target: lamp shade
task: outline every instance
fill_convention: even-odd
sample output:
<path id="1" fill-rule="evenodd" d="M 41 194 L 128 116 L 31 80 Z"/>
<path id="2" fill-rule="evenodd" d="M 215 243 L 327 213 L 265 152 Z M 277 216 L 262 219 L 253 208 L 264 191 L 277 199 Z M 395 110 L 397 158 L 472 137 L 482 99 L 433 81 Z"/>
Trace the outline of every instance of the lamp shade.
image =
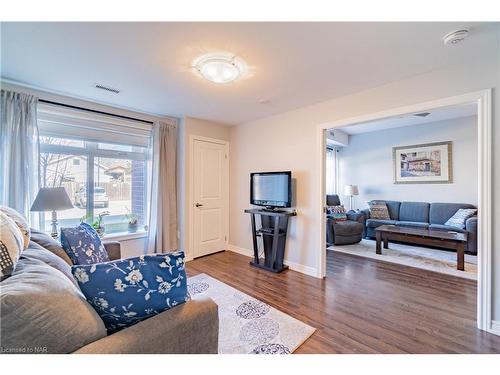
<path id="1" fill-rule="evenodd" d="M 359 195 L 358 185 L 346 185 L 344 189 L 344 195 L 347 196 L 354 196 Z"/>
<path id="2" fill-rule="evenodd" d="M 64 187 L 57 187 L 55 188 L 40 188 L 40 189 L 31 208 L 31 211 L 55 211 L 69 209 L 74 207 Z"/>

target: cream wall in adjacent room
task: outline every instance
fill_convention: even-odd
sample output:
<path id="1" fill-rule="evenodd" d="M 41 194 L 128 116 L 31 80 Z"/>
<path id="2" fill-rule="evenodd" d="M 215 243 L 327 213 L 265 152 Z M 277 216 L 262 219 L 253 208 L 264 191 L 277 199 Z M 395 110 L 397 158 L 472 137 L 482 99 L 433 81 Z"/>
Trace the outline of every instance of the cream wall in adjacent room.
<path id="1" fill-rule="evenodd" d="M 351 135 L 348 147 L 340 147 L 337 154 L 339 162 L 339 197 L 347 209 L 349 202 L 349 198 L 343 195 L 343 187 L 350 184 L 359 186 L 359 196 L 353 197 L 353 207 L 361 209 L 368 208 L 367 202 L 373 199 L 379 199 L 407 201 L 443 202 L 466 203 L 477 205 L 478 199 L 478 133 L 476 116 L 466 117 L 417 125 Z M 446 141 L 452 141 L 452 156 L 453 182 L 441 184 L 393 184 L 393 147 Z"/>
<path id="2" fill-rule="evenodd" d="M 498 42 L 487 56 L 482 56 L 472 63 L 451 66 L 446 69 L 434 71 L 382 86 L 263 119 L 242 124 L 231 128 L 230 192 L 230 242 L 234 247 L 252 249 L 250 218 L 242 211 L 249 206 L 249 173 L 256 171 L 291 170 L 296 180 L 296 207 L 299 215 L 291 219 L 290 231 L 288 236 L 285 260 L 311 268 L 317 268 L 317 254 L 323 245 L 318 243 L 320 222 L 316 211 L 322 199 L 318 196 L 319 186 L 319 165 L 317 165 L 317 130 L 318 124 L 349 118 L 413 104 L 454 96 L 483 89 L 500 87 L 499 54 Z M 493 222 L 494 244 L 494 302 L 495 306 L 494 319 L 500 319 L 500 278 L 496 270 L 500 270 L 500 219 Z M 493 212 L 500 212 L 500 179 L 498 168 L 500 164 L 500 153 L 495 152 L 494 157 L 495 174 L 493 187 L 495 208 Z M 499 118 L 500 104 L 495 91 L 493 143 L 500 144 Z"/>
<path id="3" fill-rule="evenodd" d="M 184 117 L 181 122 L 179 128 L 178 159 L 179 174 L 178 191 L 179 232 L 180 240 L 180 249 L 186 250 L 187 258 L 191 258 L 192 254 L 189 241 L 190 215 L 190 210 L 189 193 L 190 189 L 189 180 L 190 169 L 189 169 L 191 153 L 189 142 L 190 136 L 194 135 L 221 140 L 225 141 L 229 141 L 230 135 L 228 125 L 189 117 Z"/>

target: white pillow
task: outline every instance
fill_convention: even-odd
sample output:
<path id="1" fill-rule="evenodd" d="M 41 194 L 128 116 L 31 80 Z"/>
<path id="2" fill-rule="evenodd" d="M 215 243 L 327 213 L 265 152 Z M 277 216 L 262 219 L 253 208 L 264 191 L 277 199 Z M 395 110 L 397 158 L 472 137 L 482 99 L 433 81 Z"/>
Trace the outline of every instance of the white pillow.
<path id="1" fill-rule="evenodd" d="M 0 212 L 0 281 L 11 275 L 19 259 L 21 253 L 24 248 L 23 245 L 23 236 L 19 228 L 14 221 L 2 212 Z"/>
<path id="2" fill-rule="evenodd" d="M 19 228 L 23 236 L 23 242 L 24 244 L 23 249 L 27 249 L 30 241 L 30 227 L 28 222 L 26 218 L 18 212 L 12 208 L 7 206 L 0 206 L 0 212 L 2 212 L 14 221 Z"/>
<path id="3" fill-rule="evenodd" d="M 466 220 L 471 217 L 475 215 L 477 211 L 477 209 L 460 209 L 444 224 L 448 226 L 458 227 L 456 228 L 464 229 L 466 225 Z"/>

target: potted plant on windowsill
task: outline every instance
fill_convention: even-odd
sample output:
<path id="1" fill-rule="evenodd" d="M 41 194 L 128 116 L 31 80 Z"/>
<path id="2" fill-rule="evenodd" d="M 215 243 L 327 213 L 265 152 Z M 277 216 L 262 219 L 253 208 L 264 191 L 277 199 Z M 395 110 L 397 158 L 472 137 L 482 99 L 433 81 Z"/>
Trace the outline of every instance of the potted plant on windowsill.
<path id="1" fill-rule="evenodd" d="M 89 221 L 89 216 L 85 216 L 81 218 L 82 223 L 83 222 L 87 222 L 91 221 L 90 225 L 96 230 L 96 231 L 100 238 L 104 235 L 105 229 L 103 225 L 103 217 L 111 214 L 107 211 L 102 211 L 104 212 L 99 213 L 97 217 L 98 218 L 93 218 Z"/>
<path id="2" fill-rule="evenodd" d="M 138 223 L 138 219 L 137 215 L 133 214 L 128 208 L 126 216 L 128 221 L 128 232 L 133 233 L 137 232 L 139 226 Z"/>

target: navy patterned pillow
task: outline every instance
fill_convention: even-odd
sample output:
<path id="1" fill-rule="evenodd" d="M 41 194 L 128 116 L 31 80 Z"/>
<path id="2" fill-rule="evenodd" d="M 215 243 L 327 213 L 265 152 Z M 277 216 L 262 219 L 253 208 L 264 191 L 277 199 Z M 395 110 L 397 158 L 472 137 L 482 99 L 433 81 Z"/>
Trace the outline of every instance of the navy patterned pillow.
<path id="1" fill-rule="evenodd" d="M 109 261 L 108 255 L 95 229 L 86 223 L 80 223 L 80 225 L 74 228 L 61 228 L 61 245 L 71 260 L 75 265 L 100 263 Z"/>
<path id="2" fill-rule="evenodd" d="M 139 322 L 189 300 L 183 252 L 157 255 L 148 255 L 91 265 L 76 265 L 72 267 L 72 272 L 88 302 L 92 305 L 103 321 L 109 333 L 115 332 Z"/>

